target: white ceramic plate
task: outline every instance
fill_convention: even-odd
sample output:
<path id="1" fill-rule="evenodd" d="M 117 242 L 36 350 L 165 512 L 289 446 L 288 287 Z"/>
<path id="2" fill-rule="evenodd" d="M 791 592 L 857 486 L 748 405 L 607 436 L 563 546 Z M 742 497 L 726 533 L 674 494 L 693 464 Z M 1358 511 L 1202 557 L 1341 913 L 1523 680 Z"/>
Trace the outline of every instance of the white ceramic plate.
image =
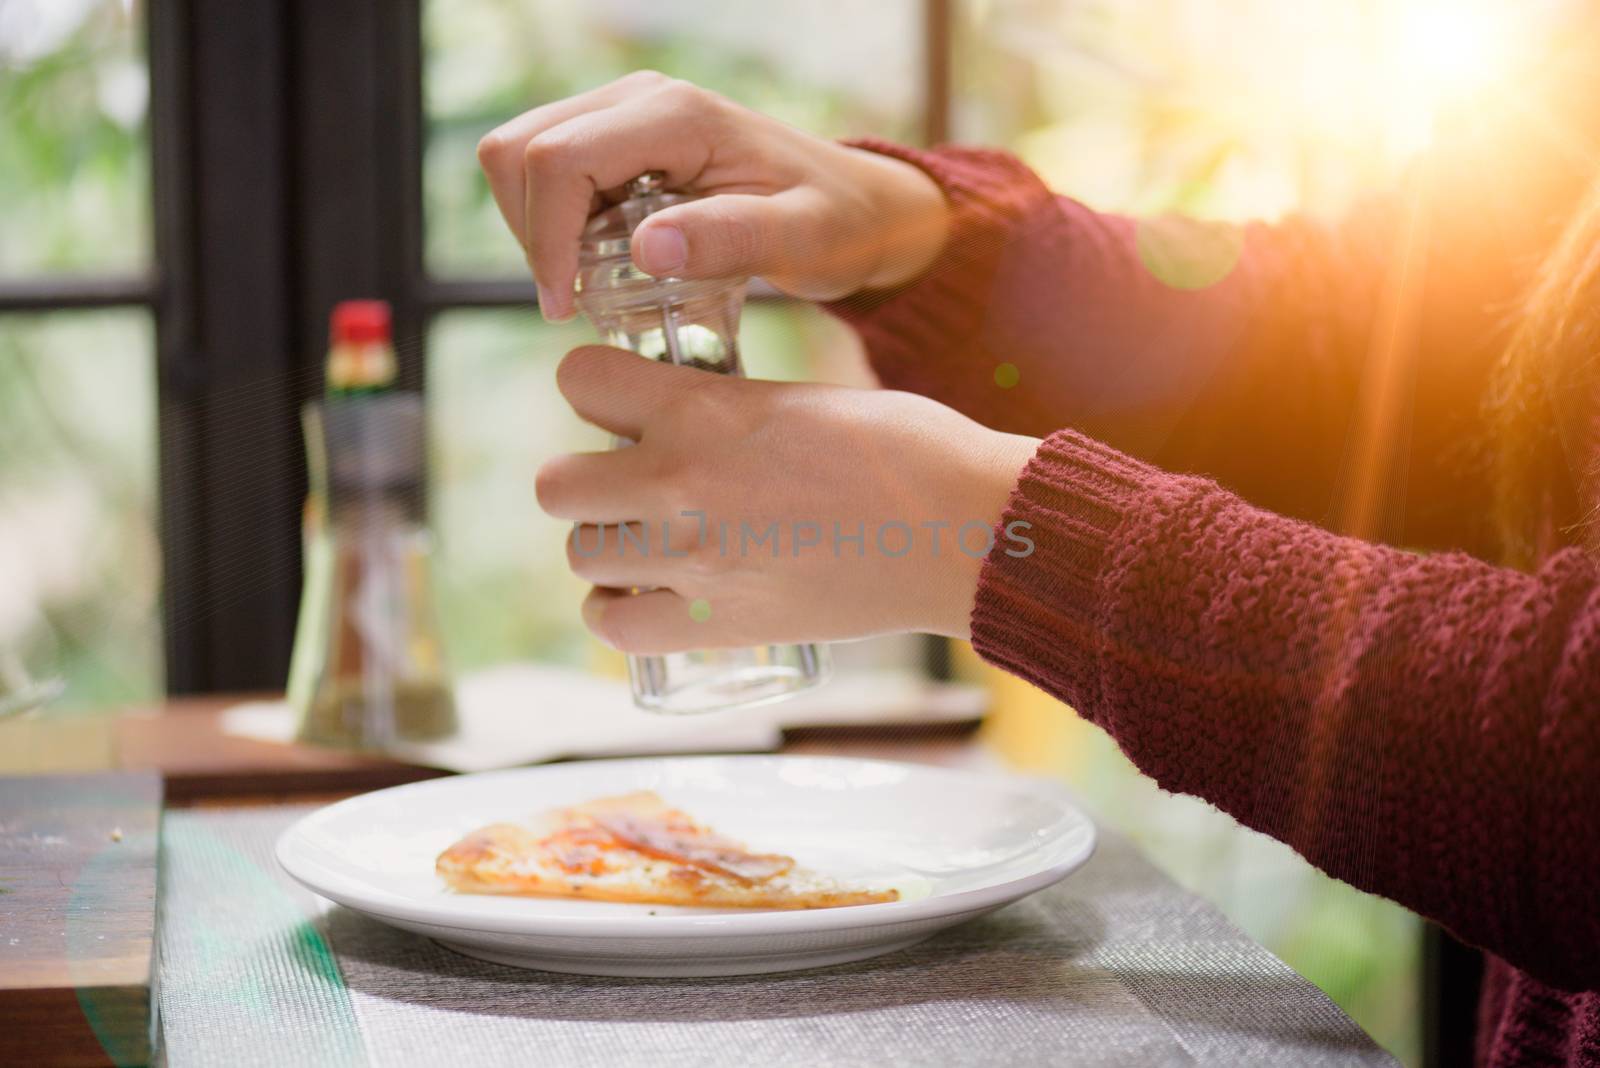
<path id="1" fill-rule="evenodd" d="M 820 757 L 728 756 L 591 761 L 457 776 L 377 791 L 331 805 L 295 823 L 277 842 L 277 858 L 292 877 L 317 893 L 388 924 L 427 936 L 470 956 L 517 966 L 584 974 L 634 976 L 707 976 L 782 971 L 852 961 L 896 950 L 1051 885 L 1084 863 L 1094 850 L 1095 827 L 1056 787 L 1029 779 L 876 761 Z M 712 827 L 757 849 L 787 853 L 804 865 L 841 879 L 901 889 L 900 901 L 818 910 L 719 910 L 461 894 L 448 889 L 434 872 L 434 858 L 465 832 L 488 823 L 523 819 L 547 808 L 638 789 L 650 789 Z"/>

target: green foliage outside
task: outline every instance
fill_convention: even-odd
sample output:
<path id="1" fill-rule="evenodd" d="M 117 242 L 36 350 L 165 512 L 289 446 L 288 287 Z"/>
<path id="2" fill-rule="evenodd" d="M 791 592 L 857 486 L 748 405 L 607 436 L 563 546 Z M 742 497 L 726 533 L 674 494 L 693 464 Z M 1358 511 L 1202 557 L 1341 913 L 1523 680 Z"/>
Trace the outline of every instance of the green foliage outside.
<path id="1" fill-rule="evenodd" d="M 70 710 L 150 698 L 160 694 L 159 553 L 155 540 L 156 412 L 152 324 L 146 311 L 131 309 L 0 316 L 0 682 L 13 686 L 20 672 L 68 682 L 59 706 Z M 0 5 L 0 199 L 6 220 L 0 228 L 0 280 L 13 281 L 68 274 L 128 275 L 149 269 L 148 86 L 142 50 L 142 15 L 112 0 Z"/>

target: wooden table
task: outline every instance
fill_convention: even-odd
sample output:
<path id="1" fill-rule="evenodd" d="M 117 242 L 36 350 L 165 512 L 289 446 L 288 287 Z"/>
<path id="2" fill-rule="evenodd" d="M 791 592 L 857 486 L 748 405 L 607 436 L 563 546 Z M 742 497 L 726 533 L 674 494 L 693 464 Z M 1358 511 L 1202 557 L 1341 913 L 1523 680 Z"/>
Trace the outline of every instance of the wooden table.
<path id="1" fill-rule="evenodd" d="M 160 779 L 151 773 L 115 773 L 0 779 L 0 1064 L 103 1064 L 109 1051 L 118 1063 L 141 1063 L 149 1056 L 154 984 L 158 830 L 161 814 Z"/>
<path id="2" fill-rule="evenodd" d="M 154 771 L 162 777 L 168 805 L 261 803 L 310 795 L 345 795 L 445 775 L 440 771 L 352 752 L 276 743 L 224 734 L 220 715 L 228 706 L 269 695 L 230 695 L 172 700 L 158 705 L 132 708 L 116 716 L 0 725 L 0 749 L 10 748 L 9 757 L 0 752 L 0 774 L 77 773 L 96 771 Z M 847 728 L 805 728 L 785 731 L 783 752 L 870 756 L 938 764 L 960 763 L 972 757 L 974 722 L 927 727 Z"/>
<path id="3" fill-rule="evenodd" d="M 17 798 L 92 781 L 150 784 L 138 797 L 164 798 L 168 806 L 232 806 L 331 800 L 370 790 L 441 776 L 444 772 L 362 754 L 253 740 L 223 733 L 220 714 L 230 705 L 263 695 L 232 695 L 174 700 L 106 716 L 45 719 L 0 725 L 0 776 L 0 798 L 7 782 Z M 95 1065 L 127 1060 L 127 1050 L 142 1048 L 154 965 L 155 834 L 136 843 L 141 872 L 115 871 L 132 891 L 126 904 L 144 908 L 144 914 L 117 921 L 128 936 L 85 944 L 45 936 L 47 928 L 65 933 L 82 899 L 77 887 L 88 864 L 71 851 L 41 875 L 35 860 L 0 843 L 0 870 L 34 889 L 57 890 L 39 899 L 32 925 L 42 936 L 25 944 L 29 954 L 0 955 L 0 1064 Z M 983 754 L 970 723 L 929 727 L 797 729 L 785 733 L 783 753 L 866 756 L 951 766 L 981 761 Z M 118 1013 L 88 1012 L 80 979 L 98 967 L 116 975 Z M 118 817 L 97 811 L 93 829 L 85 829 L 85 849 L 102 839 Z M 123 817 L 127 834 L 149 829 L 134 820 L 152 821 L 159 800 Z M 25 775 L 55 775 L 32 789 Z M 22 880 L 25 866 L 36 879 Z M 104 961 L 92 959 L 103 945 Z"/>

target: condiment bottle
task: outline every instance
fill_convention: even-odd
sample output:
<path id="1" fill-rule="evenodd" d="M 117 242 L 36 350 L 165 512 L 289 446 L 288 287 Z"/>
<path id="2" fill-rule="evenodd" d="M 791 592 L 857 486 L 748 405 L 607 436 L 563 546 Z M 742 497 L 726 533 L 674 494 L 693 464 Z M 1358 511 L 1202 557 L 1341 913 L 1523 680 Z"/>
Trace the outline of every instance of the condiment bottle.
<path id="1" fill-rule="evenodd" d="M 380 751 L 398 743 L 435 740 L 453 733 L 458 725 L 434 611 L 430 563 L 433 543 L 424 516 L 425 483 L 424 412 L 420 395 L 393 389 L 395 366 L 387 306 L 377 302 L 347 302 L 333 310 L 326 397 L 302 410 L 312 482 L 305 532 L 304 586 L 290 675 L 289 698 L 298 715 L 299 741 Z"/>

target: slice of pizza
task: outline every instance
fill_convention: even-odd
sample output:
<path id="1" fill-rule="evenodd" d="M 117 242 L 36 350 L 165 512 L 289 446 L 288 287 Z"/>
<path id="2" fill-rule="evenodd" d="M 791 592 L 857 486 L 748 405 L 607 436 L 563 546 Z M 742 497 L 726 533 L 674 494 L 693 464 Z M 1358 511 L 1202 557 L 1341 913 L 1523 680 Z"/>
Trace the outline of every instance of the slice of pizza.
<path id="1" fill-rule="evenodd" d="M 544 813 L 530 825 L 495 823 L 467 834 L 437 857 L 436 870 L 454 889 L 461 892 L 576 898 L 604 901 L 689 906 L 782 909 L 823 908 L 898 900 L 898 890 L 851 888 L 823 875 L 798 867 L 792 857 L 757 852 L 702 825 L 649 790 L 596 800 Z"/>

